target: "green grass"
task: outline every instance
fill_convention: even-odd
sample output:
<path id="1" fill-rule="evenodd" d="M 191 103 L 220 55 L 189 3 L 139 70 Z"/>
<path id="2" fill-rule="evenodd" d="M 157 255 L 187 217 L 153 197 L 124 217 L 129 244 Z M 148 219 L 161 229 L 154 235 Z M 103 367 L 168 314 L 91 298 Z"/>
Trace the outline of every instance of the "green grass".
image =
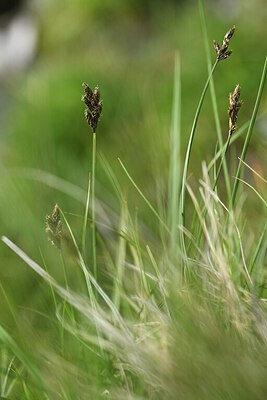
<path id="1" fill-rule="evenodd" d="M 43 245 L 33 257 L 36 236 L 44 234 L 44 226 L 34 232 L 30 221 L 31 207 L 25 199 L 25 186 L 20 187 L 14 184 L 14 193 L 21 193 L 20 213 L 26 210 L 32 242 L 24 243 L 20 236 L 3 235 L 2 240 L 7 247 L 6 253 L 13 263 L 12 284 L 24 285 L 18 271 L 26 267 L 23 277 L 30 276 L 32 283 L 30 300 L 14 305 L 11 294 L 0 281 L 1 295 L 10 319 L 0 321 L 0 397 L 8 399 L 60 400 L 113 399 L 171 399 L 191 400 L 264 399 L 267 391 L 266 376 L 266 295 L 264 261 L 266 250 L 266 221 L 258 220 L 258 229 L 254 230 L 247 215 L 248 209 L 244 199 L 249 193 L 265 217 L 266 213 L 263 184 L 267 182 L 256 169 L 244 161 L 262 96 L 266 72 L 266 60 L 252 117 L 233 134 L 230 148 L 248 127 L 239 165 L 233 175 L 225 156 L 230 142 L 222 139 L 218 105 L 220 100 L 216 95 L 208 56 L 208 77 L 197 107 L 183 166 L 182 161 L 182 128 L 183 104 L 181 98 L 181 70 L 180 55 L 176 54 L 175 58 L 172 120 L 170 138 L 169 172 L 163 200 L 159 189 L 151 193 L 128 165 L 128 158 L 120 157 L 114 169 L 101 151 L 101 142 L 97 136 L 98 150 L 92 145 L 92 166 L 85 190 L 79 186 L 79 179 L 73 183 L 47 172 L 30 169 L 7 170 L 8 179 L 20 174 L 43 188 L 51 204 L 56 193 L 64 193 L 58 202 L 64 231 L 62 250 Z M 195 133 L 202 122 L 199 118 L 210 82 L 212 106 L 219 143 L 210 159 L 207 154 L 199 167 L 201 178 L 197 184 L 191 183 L 189 167 L 195 150 Z M 240 178 L 241 166 L 250 170 L 260 182 L 256 187 L 244 177 Z M 105 176 L 110 184 L 105 186 L 101 197 L 95 189 L 100 183 L 97 176 Z M 136 208 L 131 198 L 132 186 L 142 201 Z M 207 48 L 207 37 L 204 15 L 201 7 L 203 30 Z M 122 168 L 127 180 L 117 177 L 118 166 Z M 218 178 L 222 169 L 225 175 L 225 183 Z M 237 191 L 237 182 L 242 184 L 242 190 Z M 219 70 L 223 75 L 224 60 Z M 11 213 L 11 208 L 6 207 L 6 214 Z M 224 63 L 231 63 L 233 55 Z M 101 119 L 97 134 L 101 132 Z M 239 73 L 232 68 L 232 75 Z M 72 166 L 67 166 L 72 174 Z"/>

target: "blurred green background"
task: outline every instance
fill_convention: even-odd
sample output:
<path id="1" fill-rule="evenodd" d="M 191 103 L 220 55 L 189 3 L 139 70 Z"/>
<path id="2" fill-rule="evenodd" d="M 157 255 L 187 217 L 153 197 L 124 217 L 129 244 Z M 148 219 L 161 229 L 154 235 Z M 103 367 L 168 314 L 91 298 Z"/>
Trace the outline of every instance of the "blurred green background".
<path id="1" fill-rule="evenodd" d="M 83 115 L 82 84 L 85 80 L 92 88 L 98 84 L 103 102 L 103 113 L 97 131 L 97 150 L 108 160 L 128 198 L 130 207 L 138 207 L 139 218 L 153 230 L 154 219 L 131 185 L 118 163 L 117 157 L 121 158 L 144 193 L 156 207 L 159 200 L 165 202 L 167 195 L 168 169 L 170 149 L 169 141 L 173 92 L 173 79 L 175 51 L 180 51 L 182 70 L 182 159 L 185 153 L 194 113 L 208 73 L 197 1 L 107 0 L 53 0 L 40 2 L 28 2 L 25 8 L 35 22 L 38 35 L 37 46 L 33 61 L 20 72 L 5 73 L 0 79 L 1 99 L 1 158 L 0 233 L 7 236 L 43 266 L 40 250 L 44 255 L 49 269 L 58 279 L 62 279 L 62 269 L 57 251 L 48 242 L 45 230 L 45 215 L 51 212 L 56 202 L 65 211 L 76 215 L 68 218 L 78 238 L 81 238 L 82 220 L 78 215 L 82 215 L 91 165 L 92 135 Z M 266 27 L 267 13 L 265 0 L 213 1 L 204 1 L 212 59 L 216 57 L 212 45 L 213 38 L 221 43 L 225 33 L 235 23 L 236 31 L 230 45 L 233 53 L 230 59 L 220 63 L 214 77 L 222 129 L 226 141 L 228 122 L 228 96 L 238 82 L 241 86 L 243 105 L 238 122 L 239 127 L 249 119 L 253 109 L 266 51 Z M 4 244 L 0 244 L 1 267 L 0 281 L 10 302 L 19 310 L 23 319 L 23 306 L 45 311 L 52 299 L 46 301 L 42 296 L 43 283 Z M 209 92 L 198 124 L 190 165 L 190 184 L 195 188 L 201 175 L 201 161 L 212 159 L 217 139 Z M 247 160 L 259 173 L 264 174 L 264 167 L 267 121 L 263 117 L 255 126 Z M 120 205 L 98 158 L 96 193 L 109 215 L 110 208 L 119 214 Z M 253 193 L 249 192 L 246 201 L 250 227 L 256 227 L 262 212 L 262 206 Z M 1 322 L 9 326 L 13 324 L 4 293 L 0 291 Z M 244 140 L 244 134 L 232 147 L 228 162 L 233 171 Z M 42 175 L 41 170 L 78 186 L 77 190 L 63 184 L 64 190 L 70 192 L 72 196 L 57 189 L 58 184 L 52 176 Z M 262 186 L 249 174 L 245 177 L 262 193 Z M 77 269 L 69 272 L 75 283 Z M 261 104 L 260 114 L 266 104 L 266 93 Z M 224 198 L 222 179 L 220 195 Z M 90 255 L 89 234 L 88 247 Z"/>

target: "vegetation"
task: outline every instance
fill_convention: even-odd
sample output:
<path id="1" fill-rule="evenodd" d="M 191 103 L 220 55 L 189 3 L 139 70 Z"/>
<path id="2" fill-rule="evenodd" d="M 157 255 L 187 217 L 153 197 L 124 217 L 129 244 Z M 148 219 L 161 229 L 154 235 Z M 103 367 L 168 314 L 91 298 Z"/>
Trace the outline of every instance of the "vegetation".
<path id="1" fill-rule="evenodd" d="M 246 162 L 256 121 L 262 118 L 260 107 L 266 78 L 267 58 L 262 60 L 257 96 L 248 121 L 241 120 L 246 101 L 246 89 L 237 84 L 239 70 L 230 66 L 232 82 L 227 121 L 220 121 L 218 104 L 222 102 L 215 92 L 216 75 L 229 65 L 238 50 L 229 51 L 228 47 L 234 33 L 234 26 L 225 34 L 222 46 L 215 42 L 211 55 L 202 0 L 199 5 L 208 69 L 208 76 L 197 106 L 185 153 L 183 149 L 184 134 L 181 123 L 183 104 L 181 100 L 181 53 L 175 54 L 173 109 L 170 137 L 169 167 L 160 164 L 161 155 L 153 161 L 155 185 L 147 189 L 151 171 L 145 171 L 146 178 L 139 180 L 140 172 L 138 165 L 144 153 L 145 164 L 154 157 L 147 149 L 140 133 L 131 154 L 136 158 L 131 162 L 125 141 L 125 153 L 115 149 L 120 140 L 113 131 L 114 142 L 109 149 L 108 123 L 115 127 L 112 119 L 116 110 L 107 107 L 112 98 L 105 97 L 105 88 L 99 85 L 103 99 L 102 105 L 98 88 L 93 92 L 87 84 L 83 84 L 84 92 L 82 99 L 86 106 L 85 121 L 78 105 L 75 111 L 84 125 L 78 138 L 70 140 L 69 131 L 76 128 L 68 118 L 69 98 L 77 89 L 64 90 L 57 99 L 62 108 L 51 126 L 55 136 L 49 136 L 53 143 L 41 138 L 45 155 L 40 156 L 34 143 L 34 135 L 43 134 L 53 119 L 43 120 L 39 131 L 27 134 L 29 157 L 43 157 L 46 171 L 28 168 L 27 161 L 19 169 L 5 165 L 6 180 L 2 183 L 10 195 L 1 205 L 7 231 L 2 237 L 4 261 L 13 268 L 10 278 L 13 288 L 25 296 L 18 304 L 15 295 L 10 295 L 6 279 L 0 285 L 5 311 L 0 322 L 1 397 L 7 399 L 69 400 L 102 399 L 243 399 L 264 399 L 267 393 L 265 356 L 267 337 L 264 257 L 266 253 L 266 203 L 263 186 L 266 182 L 260 170 Z M 197 139 L 202 112 L 215 121 L 217 139 L 209 139 L 215 146 L 200 165 L 195 158 Z M 41 204 L 47 203 L 46 234 L 43 217 L 39 224 L 35 224 L 34 209 L 38 207 L 38 195 Z M 34 106 L 41 109 L 46 85 L 41 95 L 37 90 L 33 96 Z M 144 121 L 153 109 L 150 98 L 142 103 Z M 194 181 L 189 175 L 191 164 L 201 169 L 200 180 Z M 240 159 L 231 149 L 238 139 L 243 144 Z M 263 217 L 253 221 L 251 217 L 251 203 Z M 87 160 L 65 156 L 80 149 Z M 20 236 L 21 221 L 27 222 L 26 241 Z M 20 194 L 19 209 L 12 210 L 12 202 Z M 204 109 L 209 88 L 211 95 L 210 109 Z M 31 187 L 19 182 L 19 176 L 30 181 Z M 237 22 L 234 40 L 240 41 Z M 80 188 L 86 175 L 87 191 Z M 154 117 L 151 130 L 161 120 Z M 61 142 L 58 137 L 65 131 L 67 136 Z M 118 154 L 119 158 L 115 164 L 109 161 Z M 112 100 L 116 105 L 128 98 Z M 58 90 L 66 84 L 65 83 L 56 82 Z M 133 104 L 137 112 L 140 101 Z M 88 180 L 88 158 L 91 162 Z M 105 131 L 107 144 L 101 137 Z M 158 147 L 167 139 L 159 139 Z M 164 172 L 155 178 L 161 167 Z M 254 178 L 248 181 L 248 171 Z M 53 163 L 57 174 L 52 173 Z M 30 194 L 35 198 L 29 202 Z"/>

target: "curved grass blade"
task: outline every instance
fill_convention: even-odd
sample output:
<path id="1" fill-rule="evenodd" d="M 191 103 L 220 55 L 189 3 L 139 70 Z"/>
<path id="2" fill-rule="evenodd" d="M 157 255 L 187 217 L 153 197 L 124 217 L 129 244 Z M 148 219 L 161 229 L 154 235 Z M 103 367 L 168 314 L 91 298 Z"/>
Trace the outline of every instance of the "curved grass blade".
<path id="1" fill-rule="evenodd" d="M 244 144 L 242 152 L 237 170 L 236 177 L 237 178 L 234 185 L 232 193 L 232 196 L 230 204 L 230 209 L 233 209 L 239 184 L 239 179 L 241 174 L 241 170 L 243 165 L 242 163 L 245 159 L 249 144 L 253 130 L 262 95 L 264 87 L 266 77 L 267 67 L 267 56 L 266 56 L 264 64 L 260 83 L 256 100 L 252 115 L 247 133 Z"/>
<path id="2" fill-rule="evenodd" d="M 211 76 L 210 85 L 210 91 L 211 95 L 213 112 L 218 139 L 219 145 L 219 151 L 223 152 L 222 148 L 224 147 L 221 127 L 216 96 L 215 88 L 213 79 Z M 204 10 L 203 1 L 199 0 L 199 7 L 201 23 L 204 40 L 206 56 L 208 70 L 209 74 L 212 68 L 211 57 L 209 47 L 209 42 L 205 14 Z M 226 158 L 223 161 L 223 168 L 224 174 L 227 193 L 230 202 L 231 196 L 231 188 L 230 184 L 229 173 L 227 167 Z"/>
<path id="3" fill-rule="evenodd" d="M 39 371 L 36 367 L 24 353 L 5 329 L 0 325 L 0 340 L 22 363 L 30 375 L 38 385 L 44 387 L 44 383 L 41 375 Z"/>
<path id="4" fill-rule="evenodd" d="M 170 231 L 167 225 L 162 219 L 158 213 L 154 208 L 149 201 L 142 192 L 137 185 L 133 179 L 130 175 L 126 168 L 120 159 L 119 157 L 118 160 L 124 171 L 131 182 L 143 199 L 160 222 L 168 233 L 170 233 Z"/>

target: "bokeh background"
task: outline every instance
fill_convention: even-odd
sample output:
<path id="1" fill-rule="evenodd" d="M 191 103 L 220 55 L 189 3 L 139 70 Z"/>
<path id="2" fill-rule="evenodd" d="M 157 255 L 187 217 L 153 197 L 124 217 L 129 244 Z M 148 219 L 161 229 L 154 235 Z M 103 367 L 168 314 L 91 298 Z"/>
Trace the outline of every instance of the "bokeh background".
<path id="1" fill-rule="evenodd" d="M 45 230 L 45 215 L 51 213 L 56 202 L 68 213 L 68 218 L 77 236 L 81 238 L 82 218 L 91 162 L 92 135 L 83 115 L 84 107 L 81 101 L 82 84 L 85 80 L 91 87 L 98 85 L 104 105 L 97 133 L 98 156 L 96 193 L 108 216 L 110 208 L 119 214 L 120 206 L 100 159 L 103 155 L 110 164 L 128 199 L 130 207 L 137 207 L 140 219 L 153 231 L 153 219 L 143 202 L 134 190 L 117 161 L 120 157 L 140 187 L 155 206 L 167 196 L 168 169 L 170 149 L 169 141 L 172 109 L 174 61 L 176 51 L 180 51 L 182 83 L 182 159 L 185 153 L 194 114 L 207 74 L 205 52 L 197 0 L 35 0 L 29 1 L 1 0 L 0 13 L 0 157 L 0 233 L 7 236 L 43 266 L 42 253 L 51 272 L 61 280 L 62 271 L 57 252 L 48 242 Z M 214 78 L 220 114 L 222 130 L 227 138 L 228 117 L 227 113 L 229 93 L 239 82 L 244 102 L 238 123 L 239 127 L 249 119 L 253 109 L 266 51 L 266 31 L 267 9 L 265 0 L 205 0 L 205 7 L 211 52 L 214 60 L 213 39 L 221 43 L 225 33 L 234 23 L 237 29 L 230 46 L 233 51 L 231 58 L 219 64 Z M 0 272 L 1 289 L 0 294 L 1 323 L 10 327 L 14 323 L 6 298 L 19 312 L 22 319 L 26 309 L 33 308 L 45 312 L 50 302 L 42 296 L 44 283 L 4 245 L 0 244 L 1 267 Z M 213 158 L 217 139 L 209 92 L 199 121 L 190 164 L 190 184 L 195 188 L 201 175 L 201 162 Z M 267 120 L 263 117 L 256 124 L 246 162 L 263 175 L 266 150 Z M 249 230 L 255 229 L 262 216 L 262 206 L 253 193 L 248 192 L 246 203 Z M 229 166 L 233 171 L 244 140 L 244 134 L 232 147 L 228 158 Z M 261 181 L 248 172 L 246 178 L 262 193 Z M 266 91 L 259 112 L 263 113 L 266 103 Z M 76 270 L 69 272 L 75 282 Z M 222 179 L 220 195 L 224 198 Z M 37 316 L 32 313 L 32 325 Z"/>

